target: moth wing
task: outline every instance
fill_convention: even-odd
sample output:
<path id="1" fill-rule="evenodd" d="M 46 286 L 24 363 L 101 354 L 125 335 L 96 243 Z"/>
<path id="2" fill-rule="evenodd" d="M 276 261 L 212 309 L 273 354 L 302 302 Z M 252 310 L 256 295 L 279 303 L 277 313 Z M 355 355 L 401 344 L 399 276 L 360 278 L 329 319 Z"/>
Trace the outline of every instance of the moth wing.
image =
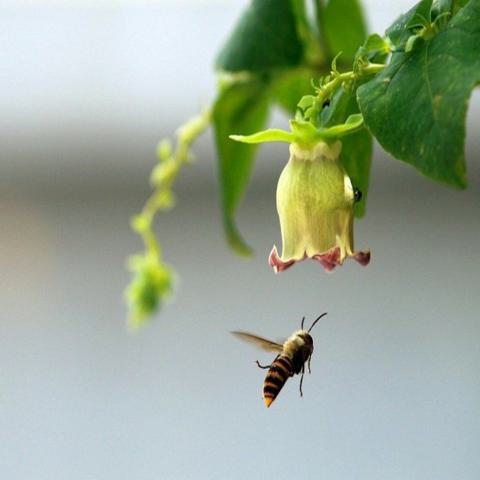
<path id="1" fill-rule="evenodd" d="M 239 331 L 230 332 L 236 337 L 241 340 L 254 345 L 266 351 L 270 352 L 281 353 L 283 350 L 283 344 L 275 342 L 271 340 L 246 332 Z"/>

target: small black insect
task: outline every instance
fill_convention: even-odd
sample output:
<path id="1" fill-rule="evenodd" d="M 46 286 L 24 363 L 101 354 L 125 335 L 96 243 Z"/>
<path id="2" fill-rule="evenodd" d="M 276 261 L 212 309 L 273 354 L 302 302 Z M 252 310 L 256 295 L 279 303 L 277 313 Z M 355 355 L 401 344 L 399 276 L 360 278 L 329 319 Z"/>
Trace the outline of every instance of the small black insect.
<path id="1" fill-rule="evenodd" d="M 362 192 L 357 188 L 355 186 L 353 190 L 354 194 L 354 199 L 355 203 L 358 203 L 362 198 Z"/>

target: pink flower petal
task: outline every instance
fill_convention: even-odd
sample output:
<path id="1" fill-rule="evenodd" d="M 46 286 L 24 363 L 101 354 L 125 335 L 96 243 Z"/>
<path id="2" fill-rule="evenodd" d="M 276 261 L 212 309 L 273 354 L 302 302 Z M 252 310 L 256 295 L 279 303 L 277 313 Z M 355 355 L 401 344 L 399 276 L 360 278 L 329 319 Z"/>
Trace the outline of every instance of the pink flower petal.
<path id="1" fill-rule="evenodd" d="M 354 254 L 354 258 L 359 264 L 363 266 L 367 266 L 369 264 L 371 257 L 370 251 L 359 251 Z"/>
<path id="2" fill-rule="evenodd" d="M 319 262 L 327 272 L 333 271 L 337 266 L 341 266 L 344 262 L 341 258 L 341 248 L 337 246 L 323 253 L 314 255 L 310 258 Z M 309 258 L 305 255 L 301 260 L 294 260 L 282 261 L 277 252 L 276 246 L 274 246 L 269 256 L 269 265 L 273 268 L 275 273 L 280 273 L 289 268 L 299 261 Z M 365 266 L 369 264 L 371 256 L 370 251 L 360 251 L 354 253 L 353 257 L 360 265 Z"/>
<path id="3" fill-rule="evenodd" d="M 291 267 L 297 261 L 293 260 L 290 260 L 286 262 L 283 262 L 279 256 L 275 245 L 273 247 L 269 256 L 269 265 L 273 268 L 275 273 L 278 273 L 283 271 Z"/>
<path id="4" fill-rule="evenodd" d="M 325 271 L 330 272 L 338 265 L 340 265 L 343 263 L 340 260 L 341 252 L 339 246 L 334 247 L 326 252 L 321 254 L 314 255 L 311 259 L 317 260 L 324 267 Z"/>

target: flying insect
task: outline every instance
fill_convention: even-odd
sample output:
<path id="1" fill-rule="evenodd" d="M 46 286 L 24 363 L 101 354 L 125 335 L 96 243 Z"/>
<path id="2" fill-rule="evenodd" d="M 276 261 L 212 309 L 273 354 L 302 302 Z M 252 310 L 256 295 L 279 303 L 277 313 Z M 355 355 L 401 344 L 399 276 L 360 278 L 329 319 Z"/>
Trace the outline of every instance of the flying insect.
<path id="1" fill-rule="evenodd" d="M 300 396 L 303 396 L 302 387 L 306 364 L 310 374 L 311 372 L 310 363 L 314 347 L 313 344 L 313 339 L 310 333 L 312 329 L 319 320 L 328 314 L 323 312 L 312 324 L 308 330 L 304 329 L 305 316 L 301 320 L 301 329 L 295 332 L 283 343 L 279 343 L 248 332 L 238 331 L 230 332 L 235 336 L 264 350 L 277 353 L 276 357 L 270 365 L 261 365 L 257 360 L 256 362 L 259 368 L 268 369 L 263 386 L 263 396 L 264 402 L 267 408 L 271 405 L 276 398 L 288 379 L 297 374 L 301 374 L 299 389 L 300 389 Z"/>

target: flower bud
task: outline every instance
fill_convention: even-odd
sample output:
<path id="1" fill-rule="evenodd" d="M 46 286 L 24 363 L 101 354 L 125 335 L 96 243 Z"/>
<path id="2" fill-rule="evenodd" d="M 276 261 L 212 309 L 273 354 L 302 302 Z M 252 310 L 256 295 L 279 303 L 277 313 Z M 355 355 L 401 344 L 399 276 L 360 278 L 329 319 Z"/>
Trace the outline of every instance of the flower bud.
<path id="1" fill-rule="evenodd" d="M 130 258 L 129 265 L 130 269 L 134 273 L 134 277 L 127 289 L 126 294 L 130 309 L 129 325 L 133 328 L 137 328 L 143 324 L 163 303 L 169 299 L 172 293 L 174 274 L 173 270 L 168 266 L 164 264 L 154 255 L 146 253 L 137 255 Z"/>
<path id="2" fill-rule="evenodd" d="M 320 262 L 326 271 L 331 271 L 338 265 L 342 265 L 346 257 L 352 257 L 364 266 L 370 262 L 370 251 L 355 252 L 353 244 L 353 210 L 356 194 L 351 182 L 340 160 L 341 144 L 339 140 L 329 145 L 322 141 L 311 147 L 302 147 L 295 142 L 290 145 L 290 159 L 280 176 L 277 188 L 277 208 L 280 221 L 283 251 L 280 258 L 274 245 L 269 258 L 269 263 L 277 273 L 306 258 L 311 258 Z"/>

